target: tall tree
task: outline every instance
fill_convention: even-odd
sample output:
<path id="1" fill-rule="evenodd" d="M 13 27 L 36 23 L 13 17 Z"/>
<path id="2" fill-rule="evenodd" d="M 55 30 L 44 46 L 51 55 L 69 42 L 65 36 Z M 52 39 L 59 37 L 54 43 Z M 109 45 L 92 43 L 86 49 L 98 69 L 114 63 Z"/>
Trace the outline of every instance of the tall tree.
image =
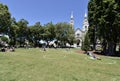
<path id="1" fill-rule="evenodd" d="M 70 25 L 71 24 L 65 23 L 57 23 L 55 27 L 56 37 L 57 40 L 61 41 L 61 43 L 64 47 L 66 43 L 72 44 L 74 41 L 74 31 Z"/>
<path id="2" fill-rule="evenodd" d="M 3 33 L 8 34 L 10 25 L 11 23 L 11 15 L 7 6 L 8 5 L 2 5 L 4 4 L 0 3 L 0 33 Z"/>
<path id="3" fill-rule="evenodd" d="M 49 23 L 48 23 L 44 26 L 45 28 L 46 40 L 50 41 L 54 39 L 55 39 L 55 34 L 56 36 L 55 31 L 55 27 L 53 23 L 51 22 Z"/>
<path id="4" fill-rule="evenodd" d="M 28 38 L 29 36 L 29 41 L 33 43 L 35 47 L 40 45 L 39 44 L 39 42 L 38 44 L 39 40 L 43 39 L 42 38 L 42 35 L 41 35 L 44 31 L 44 29 L 40 23 L 41 22 L 36 22 L 34 25 L 29 27 L 28 30 L 29 28 L 29 33 Z"/>
<path id="5" fill-rule="evenodd" d="M 10 44 L 14 46 L 15 45 L 16 45 L 17 40 L 16 40 L 18 36 L 19 28 L 18 26 L 15 18 L 11 18 L 11 22 L 10 31 L 10 40 L 11 38 Z"/>
<path id="6" fill-rule="evenodd" d="M 107 53 L 109 55 L 114 55 L 116 50 L 114 49 L 116 49 L 116 45 L 119 41 L 118 42 L 119 38 L 118 32 L 120 32 L 119 27 L 120 29 L 119 22 L 119 17 L 120 19 L 119 14 L 120 14 L 119 9 L 120 8 L 117 2 L 116 1 L 118 0 L 90 0 L 88 7 L 89 22 L 91 27 L 93 27 L 93 30 L 95 31 L 95 37 L 97 37 L 97 39 L 101 40 L 102 44 L 103 42 L 104 52 Z M 94 27 L 92 26 L 96 26 Z"/>
<path id="7" fill-rule="evenodd" d="M 24 44 L 24 40 L 28 38 L 28 30 L 27 32 L 28 28 L 27 24 L 28 26 L 28 21 L 24 19 L 19 19 L 21 20 L 17 22 L 17 24 L 19 28 L 19 30 L 18 35 L 20 39 L 20 45 L 23 44 Z"/>

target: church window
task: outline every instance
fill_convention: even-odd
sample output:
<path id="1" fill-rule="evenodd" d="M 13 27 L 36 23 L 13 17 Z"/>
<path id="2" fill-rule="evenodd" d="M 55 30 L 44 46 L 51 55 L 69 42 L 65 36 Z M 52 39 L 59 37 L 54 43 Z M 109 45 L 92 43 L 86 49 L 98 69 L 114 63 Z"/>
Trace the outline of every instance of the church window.
<path id="1" fill-rule="evenodd" d="M 81 35 L 78 33 L 77 36 L 78 37 Z"/>

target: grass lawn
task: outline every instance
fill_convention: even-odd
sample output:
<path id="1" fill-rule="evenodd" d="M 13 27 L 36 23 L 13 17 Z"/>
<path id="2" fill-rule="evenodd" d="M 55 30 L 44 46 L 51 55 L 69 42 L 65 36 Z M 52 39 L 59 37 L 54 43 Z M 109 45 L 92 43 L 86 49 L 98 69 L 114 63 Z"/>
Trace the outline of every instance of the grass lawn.
<path id="1" fill-rule="evenodd" d="M 99 56 L 102 59 L 100 60 L 94 60 L 90 59 L 87 55 L 83 54 L 79 54 L 75 51 L 78 51 L 78 49 L 72 49 L 68 51 L 67 51 L 64 49 L 47 49 L 46 53 L 38 48 L 32 48 L 30 49 L 16 49 L 16 51 L 14 52 L 0 52 L 0 81 L 120 81 L 120 58 L 116 57 L 115 57 Z"/>

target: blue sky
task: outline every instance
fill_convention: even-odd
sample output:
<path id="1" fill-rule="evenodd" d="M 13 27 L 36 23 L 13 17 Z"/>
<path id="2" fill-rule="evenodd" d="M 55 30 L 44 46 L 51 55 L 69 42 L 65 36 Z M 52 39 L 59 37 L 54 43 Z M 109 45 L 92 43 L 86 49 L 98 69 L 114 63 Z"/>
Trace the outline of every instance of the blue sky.
<path id="1" fill-rule="evenodd" d="M 82 28 L 82 25 L 84 17 L 85 12 L 87 12 L 87 8 L 88 0 L 0 0 L 1 3 L 6 4 L 9 8 L 9 10 L 12 15 L 12 17 L 15 17 L 17 21 L 23 18 L 27 20 L 29 23 L 29 25 L 33 25 L 37 22 L 39 22 L 43 25 L 48 23 L 49 22 L 53 22 L 55 24 L 59 22 L 70 22 L 70 16 L 72 11 L 73 11 L 74 19 L 75 29 L 78 28 Z"/>

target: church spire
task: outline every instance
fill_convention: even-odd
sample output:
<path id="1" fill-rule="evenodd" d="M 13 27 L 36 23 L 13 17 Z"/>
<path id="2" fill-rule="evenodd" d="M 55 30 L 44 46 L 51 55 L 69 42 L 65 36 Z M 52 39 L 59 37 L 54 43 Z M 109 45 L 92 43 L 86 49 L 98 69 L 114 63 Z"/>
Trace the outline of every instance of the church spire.
<path id="1" fill-rule="evenodd" d="M 85 13 L 84 18 L 87 18 L 87 13 Z"/>
<path id="2" fill-rule="evenodd" d="M 73 10 L 71 13 L 71 19 L 73 19 Z"/>
<path id="3" fill-rule="evenodd" d="M 73 12 L 72 10 L 70 20 L 70 24 L 72 27 L 73 29 L 74 25 L 74 19 Z"/>
<path id="4" fill-rule="evenodd" d="M 84 18 L 83 27 L 83 31 L 88 31 L 89 24 L 88 21 L 87 13 L 85 13 Z"/>

